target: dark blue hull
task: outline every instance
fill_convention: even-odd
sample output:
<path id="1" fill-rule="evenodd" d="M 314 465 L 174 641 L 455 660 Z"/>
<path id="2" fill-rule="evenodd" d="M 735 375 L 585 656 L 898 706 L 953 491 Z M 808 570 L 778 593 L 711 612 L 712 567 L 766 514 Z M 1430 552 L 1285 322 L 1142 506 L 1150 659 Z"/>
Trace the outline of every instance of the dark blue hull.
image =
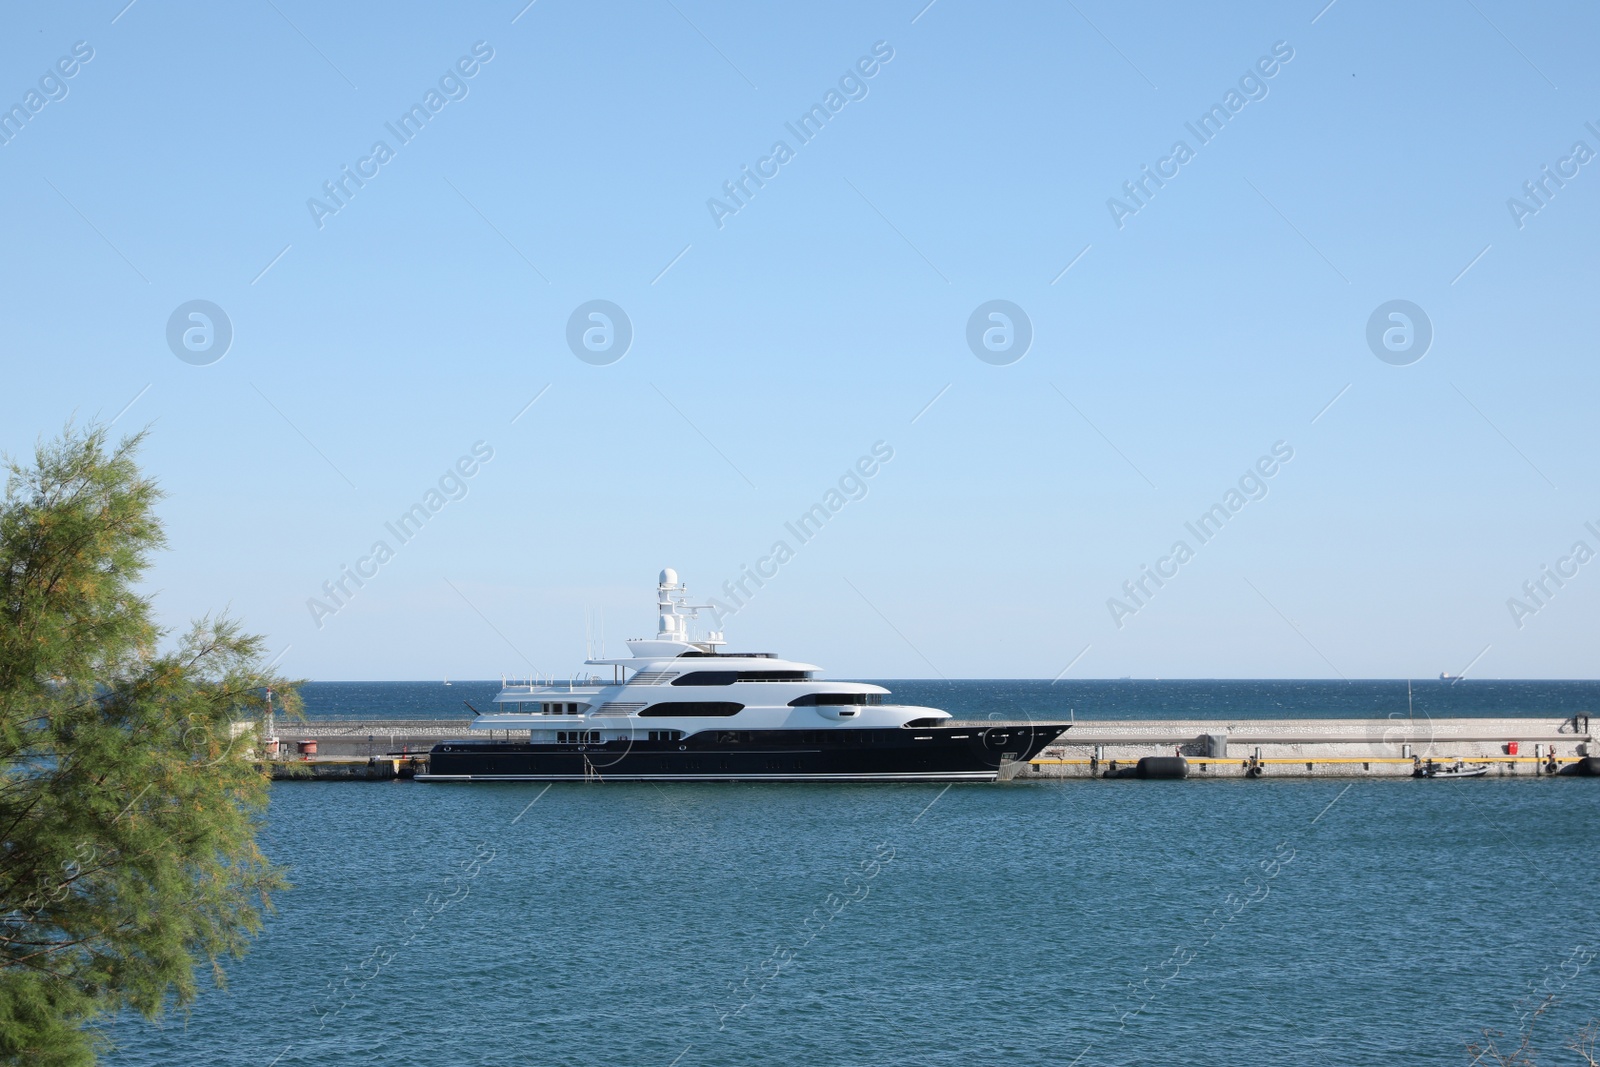
<path id="1" fill-rule="evenodd" d="M 550 780 L 656 781 L 992 781 L 1001 775 L 1003 765 L 1029 761 L 1071 725 L 1052 723 L 810 731 L 709 731 L 677 741 L 621 740 L 589 745 L 467 740 L 442 742 L 430 751 L 428 772 L 416 776 L 419 781 Z"/>

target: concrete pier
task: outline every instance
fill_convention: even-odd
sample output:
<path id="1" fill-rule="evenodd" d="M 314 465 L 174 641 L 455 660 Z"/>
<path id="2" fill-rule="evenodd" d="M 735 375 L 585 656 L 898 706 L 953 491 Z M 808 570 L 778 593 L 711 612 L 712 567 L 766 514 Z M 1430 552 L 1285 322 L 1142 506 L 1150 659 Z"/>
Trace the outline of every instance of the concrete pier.
<path id="1" fill-rule="evenodd" d="M 419 754 L 426 755 L 433 745 L 445 740 L 474 737 L 481 739 L 504 739 L 515 733 L 525 740 L 528 731 L 469 731 L 470 719 L 408 720 L 340 720 L 284 721 L 280 719 L 276 724 L 277 734 L 289 757 L 295 755 L 299 742 L 314 741 L 317 745 L 317 757 L 321 759 L 364 759 L 395 754 L 406 755 Z"/>
<path id="2" fill-rule="evenodd" d="M 1409 777 L 1418 760 L 1451 765 L 1457 760 L 1489 767 L 1489 776 L 1536 776 L 1559 771 L 1599 752 L 1585 716 L 1562 718 L 1363 719 L 1099 721 L 1079 721 L 1018 774 L 1017 778 L 1084 778 L 1113 776 L 1147 756 L 1181 756 L 1187 761 L 1190 778 L 1261 777 Z"/>
<path id="3" fill-rule="evenodd" d="M 426 768 L 427 754 L 433 745 L 443 740 L 472 736 L 468 728 L 470 720 L 353 720 L 287 721 L 280 719 L 275 725 L 279 742 L 279 753 L 264 760 L 258 745 L 251 752 L 277 781 L 376 781 L 409 779 Z M 315 742 L 315 754 L 302 754 L 301 749 L 306 742 Z M 505 736 L 505 731 L 495 731 L 495 736 Z"/>
<path id="4" fill-rule="evenodd" d="M 370 758 L 312 757 L 308 759 L 277 760 L 261 762 L 275 781 L 378 781 L 409 780 L 419 772 L 426 770 L 427 758 L 425 754 L 417 757 L 395 758 Z"/>
<path id="5" fill-rule="evenodd" d="M 1532 777 L 1575 771 L 1586 757 L 1600 756 L 1587 716 L 1563 718 L 1335 719 L 1080 720 L 1029 764 L 1015 769 L 1017 779 L 1115 778 L 1148 756 L 1185 758 L 1189 780 L 1212 778 L 1410 777 L 1416 760 L 1489 766 L 1488 777 Z M 283 751 L 271 767 L 284 780 L 388 780 L 411 777 L 424 763 L 431 745 L 452 738 L 492 739 L 490 732 L 469 732 L 470 719 L 441 720 L 331 720 L 277 723 Z M 977 729 L 1026 724 L 1027 720 L 992 720 L 952 722 Z M 526 737 L 526 731 L 494 731 L 492 737 L 513 740 Z M 300 742 L 316 742 L 316 754 L 300 758 Z"/>

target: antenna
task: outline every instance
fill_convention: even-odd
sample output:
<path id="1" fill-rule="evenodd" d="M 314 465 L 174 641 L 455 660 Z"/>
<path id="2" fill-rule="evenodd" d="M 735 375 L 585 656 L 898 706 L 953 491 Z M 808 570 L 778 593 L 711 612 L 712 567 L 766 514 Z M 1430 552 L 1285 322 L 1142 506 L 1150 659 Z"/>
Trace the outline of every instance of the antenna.
<path id="1" fill-rule="evenodd" d="M 725 645 L 721 631 L 711 631 L 702 640 L 692 641 L 689 623 L 697 621 L 700 610 L 716 612 L 715 606 L 708 604 L 690 605 L 686 584 L 680 581 L 677 572 L 671 568 L 664 568 L 660 574 L 657 593 L 658 621 L 657 640 L 670 640 L 699 645 L 703 647 Z"/>

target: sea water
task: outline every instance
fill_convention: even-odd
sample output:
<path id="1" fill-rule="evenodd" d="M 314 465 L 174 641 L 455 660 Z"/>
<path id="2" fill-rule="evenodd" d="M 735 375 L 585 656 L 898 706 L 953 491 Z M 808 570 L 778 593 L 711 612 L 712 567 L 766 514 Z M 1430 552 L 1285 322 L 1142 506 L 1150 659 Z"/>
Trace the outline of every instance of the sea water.
<path id="1" fill-rule="evenodd" d="M 1109 719 L 1264 718 L 1384 718 L 1410 710 L 1436 718 L 1538 716 L 1565 717 L 1600 709 L 1600 681 L 1419 681 L 1145 680 L 960 680 L 880 680 L 894 702 L 941 708 L 960 718 Z M 459 681 L 448 685 L 438 682 L 311 682 L 303 687 L 307 717 L 318 719 L 353 718 L 446 719 L 499 710 L 491 702 L 502 686 L 499 681 Z"/>
<path id="2" fill-rule="evenodd" d="M 1149 782 L 1085 780 L 974 785 L 542 784 L 276 783 L 261 840 L 294 882 L 245 959 L 227 964 L 228 989 L 207 989 L 188 1016 L 116 1021 L 109 1064 L 662 1064 L 1274 1063 L 1470 1063 L 1464 1046 L 1491 1028 L 1509 1048 L 1530 1024 L 1543 1062 L 1562 1062 L 1564 1041 L 1600 1010 L 1593 864 L 1600 780 L 1560 779 Z M 967 715 L 1118 717 L 1387 715 L 1405 683 L 1248 682 L 1159 683 L 894 682 L 896 694 Z M 1593 683 L 1430 683 L 1412 694 L 1434 716 L 1579 714 L 1598 703 Z M 478 703 L 485 685 L 324 683 L 307 689 L 311 714 L 371 718 L 383 708 L 429 718 L 454 714 L 435 689 Z"/>

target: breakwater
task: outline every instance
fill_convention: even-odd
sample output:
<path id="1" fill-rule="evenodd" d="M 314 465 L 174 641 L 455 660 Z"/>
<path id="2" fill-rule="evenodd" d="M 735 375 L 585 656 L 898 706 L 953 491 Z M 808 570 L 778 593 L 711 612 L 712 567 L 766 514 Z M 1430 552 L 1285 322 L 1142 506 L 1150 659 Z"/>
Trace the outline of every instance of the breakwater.
<path id="1" fill-rule="evenodd" d="M 1011 768 L 1016 779 L 1115 778 L 1136 776 L 1141 759 L 1159 759 L 1170 775 L 1179 759 L 1189 780 L 1210 778 L 1407 777 L 1426 767 L 1484 767 L 1489 777 L 1536 777 L 1589 771 L 1597 764 L 1584 762 L 1600 755 L 1586 715 L 1564 717 L 1463 718 L 1078 720 L 1029 764 Z M 279 750 L 271 764 L 275 777 L 297 780 L 376 780 L 410 777 L 425 766 L 428 749 L 440 741 L 471 736 L 488 741 L 492 732 L 469 732 L 469 719 L 283 721 L 278 724 Z M 978 729 L 1027 723 L 1023 720 L 984 719 L 955 722 Z M 526 736 L 526 731 L 493 731 L 491 737 L 511 740 Z"/>
<path id="2" fill-rule="evenodd" d="M 1561 718 L 1456 718 L 1167 720 L 1159 721 L 1078 721 L 1016 776 L 1020 778 L 1068 778 L 1117 777 L 1147 757 L 1181 757 L 1190 778 L 1265 777 L 1407 777 L 1430 765 L 1441 768 L 1457 763 L 1485 767 L 1489 776 L 1538 776 L 1578 767 L 1586 758 L 1598 754 L 1586 715 Z"/>

